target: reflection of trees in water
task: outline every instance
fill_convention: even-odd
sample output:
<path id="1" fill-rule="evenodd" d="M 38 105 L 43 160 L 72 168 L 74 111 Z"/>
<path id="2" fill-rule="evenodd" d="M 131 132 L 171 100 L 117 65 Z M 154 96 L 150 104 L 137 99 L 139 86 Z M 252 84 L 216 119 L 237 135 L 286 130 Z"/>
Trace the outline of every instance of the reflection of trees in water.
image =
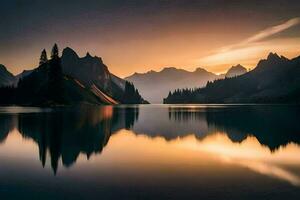
<path id="1" fill-rule="evenodd" d="M 7 137 L 9 133 L 14 127 L 14 123 L 13 123 L 15 116 L 11 115 L 0 115 L 0 143 L 4 142 Z"/>
<path id="2" fill-rule="evenodd" d="M 139 114 L 139 110 L 138 106 L 130 106 L 128 107 L 116 107 L 114 110 L 114 119 L 117 119 L 121 117 L 121 123 L 125 122 L 121 126 L 123 127 L 121 128 L 131 129 L 136 121 L 138 120 Z"/>
<path id="3" fill-rule="evenodd" d="M 101 153 L 103 148 L 107 144 L 111 134 L 123 128 L 130 128 L 134 123 L 138 115 L 138 108 L 124 109 L 117 109 L 111 106 L 106 106 L 97 108 L 93 107 L 85 107 L 69 110 L 57 110 L 53 112 L 37 113 L 26 113 L 18 115 L 18 124 L 13 127 L 18 126 L 20 132 L 24 138 L 31 138 L 36 142 L 39 148 L 39 156 L 43 166 L 45 166 L 48 154 L 49 156 L 51 166 L 55 174 L 59 164 L 60 157 L 64 166 L 69 167 L 76 161 L 80 153 L 85 154 L 88 158 L 93 154 Z M 10 125 L 12 121 L 10 115 L 5 115 L 2 120 L 0 116 L 0 137 L 5 139 L 11 129 Z"/>
<path id="4" fill-rule="evenodd" d="M 251 135 L 257 138 L 261 144 L 268 146 L 272 151 L 291 142 L 300 144 L 300 125 L 298 121 L 300 114 L 300 108 L 296 106 L 242 106 L 238 107 L 210 108 L 206 108 L 204 114 L 203 108 L 195 109 L 197 108 L 169 109 L 170 120 L 178 121 L 184 121 L 194 119 L 203 120 L 203 115 L 205 114 L 207 123 L 209 127 L 208 134 L 212 132 L 225 132 L 233 142 L 241 142 L 248 137 L 247 136 Z"/>
<path id="5" fill-rule="evenodd" d="M 121 129 L 132 129 L 138 134 L 145 134 L 151 137 L 160 136 L 169 140 L 184 136 L 188 134 L 194 133 L 198 139 L 203 139 L 208 135 L 217 132 L 225 132 L 233 142 L 241 142 L 251 134 L 258 139 L 260 143 L 266 145 L 272 150 L 276 149 L 291 142 L 300 144 L 300 126 L 298 119 L 300 112 L 300 108 L 289 106 L 253 106 L 214 108 L 170 108 L 166 111 L 170 115 L 164 120 L 159 120 L 159 128 L 157 119 L 153 121 L 143 118 L 139 124 L 138 119 L 152 110 L 144 110 L 144 113 L 140 116 L 138 107 L 118 107 L 106 106 L 97 108 L 93 107 L 84 107 L 76 109 L 58 110 L 49 113 L 27 113 L 15 115 L 4 114 L 0 115 L 0 142 L 5 140 L 10 131 L 17 126 L 23 137 L 33 139 L 37 144 L 39 148 L 39 154 L 42 165 L 44 166 L 48 157 L 55 173 L 61 160 L 63 165 L 67 167 L 72 165 L 77 159 L 80 153 L 85 154 L 88 158 L 93 154 L 99 154 L 106 145 L 111 135 Z M 137 132 L 133 125 L 138 122 L 139 128 Z M 199 136 L 194 130 L 200 127 Z M 163 113 L 159 112 L 161 116 L 156 117 L 163 117 Z M 156 134 L 151 133 L 151 130 L 155 131 Z M 178 128 L 180 123 L 180 129 L 174 130 Z"/>
<path id="6" fill-rule="evenodd" d="M 139 114 L 138 109 L 137 107 L 132 107 L 134 108 L 126 108 L 125 110 L 125 114 L 122 116 L 125 116 L 125 127 L 126 129 L 130 129 L 132 128 L 134 124 L 138 119 Z"/>

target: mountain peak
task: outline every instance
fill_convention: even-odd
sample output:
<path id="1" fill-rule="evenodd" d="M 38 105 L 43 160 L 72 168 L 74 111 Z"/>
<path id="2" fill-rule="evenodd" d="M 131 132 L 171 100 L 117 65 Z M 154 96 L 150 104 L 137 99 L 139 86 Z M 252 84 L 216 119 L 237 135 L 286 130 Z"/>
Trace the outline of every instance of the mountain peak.
<path id="1" fill-rule="evenodd" d="M 6 85 L 4 86 L 10 85 L 12 84 L 15 78 L 13 74 L 9 72 L 5 66 L 1 64 L 0 65 L 0 86 Z"/>
<path id="2" fill-rule="evenodd" d="M 97 56 L 93 56 L 88 52 L 87 52 L 85 57 L 82 58 L 85 59 L 97 61 L 103 64 L 102 58 Z"/>
<path id="3" fill-rule="evenodd" d="M 0 64 L 0 72 L 3 72 L 8 73 L 12 75 L 3 64 Z"/>
<path id="4" fill-rule="evenodd" d="M 69 47 L 67 47 L 63 49 L 62 56 L 67 56 L 74 57 L 78 58 L 78 56 L 76 52 L 72 49 Z"/>
<path id="5" fill-rule="evenodd" d="M 235 66 L 233 66 L 229 69 L 225 75 L 225 77 L 229 78 L 232 77 L 239 76 L 246 73 L 247 71 L 247 69 L 241 65 L 239 64 Z"/>
<path id="6" fill-rule="evenodd" d="M 286 58 L 275 53 L 270 53 L 267 58 L 267 59 L 260 60 L 257 65 L 255 69 L 257 71 L 274 69 L 275 68 L 279 65 L 285 62 L 289 61 L 290 60 Z"/>
<path id="7" fill-rule="evenodd" d="M 173 71 L 178 70 L 174 67 L 166 67 L 162 69 L 162 73 L 164 71 Z"/>
<path id="8" fill-rule="evenodd" d="M 276 53 L 271 53 L 273 52 L 269 53 L 268 58 L 267 56 L 267 60 L 281 60 L 281 57 Z"/>
<path id="9" fill-rule="evenodd" d="M 2 64 L 0 64 L 0 69 L 5 69 L 6 71 L 6 67 Z"/>
<path id="10" fill-rule="evenodd" d="M 231 66 L 234 68 L 245 68 L 240 64 L 235 65 L 237 66 Z"/>
<path id="11" fill-rule="evenodd" d="M 202 72 L 206 72 L 208 71 L 203 68 L 199 67 L 197 68 L 196 68 L 194 72 L 198 72 L 196 73 Z"/>
<path id="12" fill-rule="evenodd" d="M 86 57 L 92 57 L 88 51 L 86 54 Z"/>
<path id="13" fill-rule="evenodd" d="M 240 64 L 238 64 L 236 65 L 231 67 L 229 70 L 243 70 L 247 71 L 247 69 Z"/>

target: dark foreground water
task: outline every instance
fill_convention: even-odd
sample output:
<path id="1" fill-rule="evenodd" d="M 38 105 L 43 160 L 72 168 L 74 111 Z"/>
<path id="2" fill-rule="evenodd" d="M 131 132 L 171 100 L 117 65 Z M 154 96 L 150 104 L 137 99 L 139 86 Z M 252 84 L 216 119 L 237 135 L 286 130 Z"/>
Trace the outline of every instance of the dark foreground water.
<path id="1" fill-rule="evenodd" d="M 55 110 L 47 109 L 9 107 L 11 108 L 0 108 L 0 199 L 73 199 L 243 199 L 300 199 L 300 106 L 240 106 L 236 105 L 230 106 L 221 105 L 199 106 L 190 105 L 186 106 L 148 105 L 147 106 L 95 107 L 81 107 Z"/>

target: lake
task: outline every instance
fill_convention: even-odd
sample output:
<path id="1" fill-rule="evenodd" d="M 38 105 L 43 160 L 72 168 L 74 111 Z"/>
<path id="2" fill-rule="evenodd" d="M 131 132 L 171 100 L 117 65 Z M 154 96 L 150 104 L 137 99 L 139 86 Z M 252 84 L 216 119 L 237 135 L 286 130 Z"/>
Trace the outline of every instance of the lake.
<path id="1" fill-rule="evenodd" d="M 300 107 L 277 105 L 270 106 L 262 105 L 134 105 L 130 106 L 80 106 L 72 108 L 47 109 L 14 107 L 0 107 L 0 199 L 145 199 L 300 199 Z"/>

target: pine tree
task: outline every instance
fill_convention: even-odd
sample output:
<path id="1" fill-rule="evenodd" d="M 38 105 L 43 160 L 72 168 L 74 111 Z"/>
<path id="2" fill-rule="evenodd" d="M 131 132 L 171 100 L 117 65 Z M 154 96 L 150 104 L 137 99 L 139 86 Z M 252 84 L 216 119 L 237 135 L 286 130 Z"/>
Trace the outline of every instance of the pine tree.
<path id="1" fill-rule="evenodd" d="M 43 50 L 40 57 L 39 65 L 41 65 L 45 63 L 47 63 L 48 59 L 46 50 L 44 48 Z"/>
<path id="2" fill-rule="evenodd" d="M 128 104 L 133 104 L 142 103 L 143 101 L 142 97 L 140 96 L 139 91 L 135 88 L 133 84 L 127 81 L 126 80 L 125 86 L 125 90 L 123 95 L 122 102 Z"/>
<path id="3" fill-rule="evenodd" d="M 59 52 L 57 44 L 54 44 L 54 45 L 51 52 L 51 60 L 49 61 L 49 65 L 48 84 L 48 100 L 50 100 L 56 103 L 64 103 L 63 94 L 63 75 L 62 71 L 61 60 L 59 56 Z"/>
<path id="4" fill-rule="evenodd" d="M 56 59 L 59 58 L 59 52 L 57 44 L 55 43 L 52 49 L 51 53 L 51 57 L 52 59 Z"/>

